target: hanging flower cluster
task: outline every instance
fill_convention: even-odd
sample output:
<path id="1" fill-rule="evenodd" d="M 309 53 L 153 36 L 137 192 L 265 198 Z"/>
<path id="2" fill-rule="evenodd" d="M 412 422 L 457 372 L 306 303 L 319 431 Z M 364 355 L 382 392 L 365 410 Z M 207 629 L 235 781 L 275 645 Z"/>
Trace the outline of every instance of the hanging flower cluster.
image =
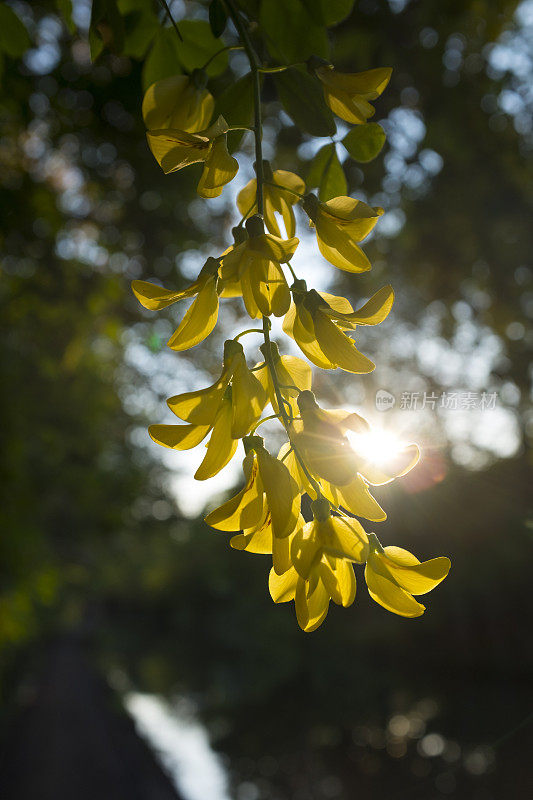
<path id="1" fill-rule="evenodd" d="M 231 534 L 230 547 L 272 557 L 269 587 L 274 603 L 294 601 L 298 623 L 305 632 L 315 630 L 326 617 L 330 602 L 347 607 L 356 599 L 356 567 L 361 564 L 370 596 L 387 610 L 406 617 L 418 617 L 426 609 L 415 597 L 429 592 L 448 575 L 449 558 L 441 557 L 422 562 L 402 548 L 381 545 L 375 533 L 367 533 L 359 519 L 380 522 L 387 516 L 369 490 L 406 474 L 418 461 L 419 451 L 414 443 L 401 449 L 388 469 L 378 466 L 356 442 L 369 431 L 369 423 L 355 412 L 321 409 L 312 391 L 312 365 L 327 370 L 339 369 L 356 374 L 370 373 L 376 365 L 358 349 L 353 333 L 358 326 L 377 325 L 388 316 L 395 298 L 391 286 L 384 286 L 356 311 L 347 299 L 310 288 L 295 275 L 289 263 L 298 246 L 294 208 L 299 202 L 314 230 L 321 255 L 334 267 L 354 274 L 372 268 L 361 246 L 384 211 L 344 195 L 322 203 L 297 174 L 272 167 L 261 159 L 259 88 L 256 92 L 256 177 L 241 190 L 236 201 L 243 220 L 234 230 L 234 240 L 223 253 L 207 259 L 196 280 L 178 292 L 136 279 L 131 287 L 144 308 L 158 310 L 185 299 L 195 298 L 167 344 L 179 352 L 198 345 L 211 333 L 217 322 L 220 298 L 240 296 L 249 317 L 262 320 L 262 359 L 250 369 L 240 337 L 225 342 L 220 377 L 209 387 L 171 397 L 167 403 L 180 422 L 149 427 L 149 434 L 156 443 L 177 450 L 191 449 L 207 438 L 206 452 L 194 476 L 199 482 L 214 476 L 234 457 L 239 440 L 244 444 L 243 489 L 205 517 L 211 528 Z M 202 197 L 217 197 L 238 172 L 238 162 L 227 150 L 228 125 L 221 115 L 213 123 L 214 101 L 200 69 L 191 75 L 166 78 L 149 87 L 142 106 L 150 149 L 166 174 L 200 162 L 203 167 L 197 190 Z M 332 65 L 312 57 L 307 66 L 323 88 L 325 102 L 336 115 L 353 125 L 365 125 L 374 112 L 371 102 L 381 94 L 389 81 L 391 69 L 381 68 L 355 74 L 338 74 Z M 278 418 L 288 438 L 278 454 L 269 451 L 255 429 L 264 419 Z M 295 341 L 305 359 L 281 353 L 270 337 L 271 316 L 283 318 L 283 331 Z M 310 496 L 308 520 L 302 515 L 302 497 Z M 251 57 L 252 71 L 257 79 L 257 60 Z M 268 404 L 273 411 L 266 417 L 262 416 Z M 250 55 L 250 42 L 242 41 Z"/>

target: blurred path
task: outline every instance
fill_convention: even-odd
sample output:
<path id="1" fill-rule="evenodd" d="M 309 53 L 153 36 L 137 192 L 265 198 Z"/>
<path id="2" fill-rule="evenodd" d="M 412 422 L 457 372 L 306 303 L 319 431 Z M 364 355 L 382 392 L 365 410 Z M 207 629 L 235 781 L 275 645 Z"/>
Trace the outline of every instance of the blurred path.
<path id="1" fill-rule="evenodd" d="M 138 736 L 131 720 L 124 712 L 119 700 L 95 671 L 81 645 L 74 639 L 61 639 L 50 646 L 43 659 L 41 671 L 37 676 L 28 701 L 13 722 L 0 763 L 0 795 L 3 800 L 180 800 L 170 781 L 156 762 L 152 753 Z"/>

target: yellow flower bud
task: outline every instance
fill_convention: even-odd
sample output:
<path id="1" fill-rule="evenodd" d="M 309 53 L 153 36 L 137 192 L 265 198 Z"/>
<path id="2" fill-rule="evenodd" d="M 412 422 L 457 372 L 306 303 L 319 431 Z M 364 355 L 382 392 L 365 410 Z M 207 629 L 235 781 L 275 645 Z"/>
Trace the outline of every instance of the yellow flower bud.
<path id="1" fill-rule="evenodd" d="M 388 610 L 405 617 L 416 617 L 424 614 L 425 606 L 414 600 L 414 595 L 425 594 L 437 586 L 448 574 L 451 564 L 447 557 L 440 557 L 421 562 L 410 552 L 401 548 L 390 546 L 382 548 L 374 534 L 370 534 L 370 551 L 365 571 L 365 577 L 370 596 L 378 603 Z"/>
<path id="2" fill-rule="evenodd" d="M 319 65 L 315 70 L 316 75 L 322 83 L 326 102 L 334 113 L 342 119 L 353 124 L 363 124 L 374 115 L 375 110 L 369 101 L 377 99 L 382 93 L 388 84 L 392 72 L 392 68 L 379 68 L 351 74 L 337 72 L 331 64 Z"/>

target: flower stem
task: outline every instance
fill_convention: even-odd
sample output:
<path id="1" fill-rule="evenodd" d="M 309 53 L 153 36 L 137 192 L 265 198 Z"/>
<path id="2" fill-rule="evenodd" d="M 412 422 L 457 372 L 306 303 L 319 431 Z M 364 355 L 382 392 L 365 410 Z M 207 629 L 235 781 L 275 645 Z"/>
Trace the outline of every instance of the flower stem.
<path id="1" fill-rule="evenodd" d="M 264 180 L 262 150 L 261 90 L 260 77 L 260 71 L 261 64 L 253 45 L 247 29 L 232 0 L 223 0 L 237 31 L 249 60 L 253 81 L 254 105 L 254 124 L 256 163 L 257 186 L 257 204 L 258 214 L 263 215 L 263 186 Z"/>
<path id="2" fill-rule="evenodd" d="M 249 435 L 253 435 L 259 426 L 268 421 L 270 421 L 274 419 L 279 419 L 279 414 L 272 414 L 259 420 L 253 427 L 250 431 Z"/>
<path id="3" fill-rule="evenodd" d="M 225 52 L 240 50 L 244 49 L 242 45 L 229 45 L 231 46 L 226 46 L 220 49 L 209 58 L 202 67 L 201 69 L 205 70 L 211 63 L 212 61 Z"/>
<path id="4" fill-rule="evenodd" d="M 223 0 L 236 29 L 248 58 L 253 79 L 254 114 L 255 154 L 255 164 L 257 180 L 256 199 L 257 213 L 262 216 L 264 212 L 263 190 L 265 179 L 263 166 L 262 143 L 261 86 L 260 74 L 261 63 L 252 43 L 249 33 L 239 13 L 231 0 Z M 269 370 L 279 410 L 279 417 L 286 431 L 298 462 L 316 494 L 317 498 L 321 497 L 321 491 L 317 482 L 309 472 L 301 455 L 291 438 L 291 420 L 287 412 L 271 350 L 270 329 L 271 325 L 270 320 L 267 316 L 263 316 L 263 331 L 265 346 L 265 361 Z"/>
<path id="5" fill-rule="evenodd" d="M 251 328 L 243 331 L 236 336 L 234 337 L 234 341 L 238 341 L 241 337 L 250 333 L 263 333 L 263 330 L 259 328 Z"/>
<path id="6" fill-rule="evenodd" d="M 267 181 L 264 181 L 264 184 L 279 189 L 286 191 L 297 196 L 302 199 L 304 199 L 305 195 L 279 183 L 275 183 Z"/>

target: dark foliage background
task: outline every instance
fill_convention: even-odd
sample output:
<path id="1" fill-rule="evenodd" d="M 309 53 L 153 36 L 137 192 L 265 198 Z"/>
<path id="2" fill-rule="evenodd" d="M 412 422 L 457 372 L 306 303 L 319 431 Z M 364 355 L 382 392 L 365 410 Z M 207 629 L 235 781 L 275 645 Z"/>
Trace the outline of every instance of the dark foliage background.
<path id="1" fill-rule="evenodd" d="M 454 565 L 448 579 L 429 600 L 427 615 L 414 621 L 395 618 L 369 602 L 361 580 L 358 600 L 350 610 L 333 609 L 324 627 L 308 637 L 298 630 L 290 608 L 273 606 L 266 592 L 266 562 L 234 551 L 198 519 L 185 518 L 158 449 L 149 445 L 143 427 L 160 416 L 163 397 L 216 371 L 224 330 L 194 352 L 177 356 L 162 351 L 175 313 L 164 318 L 142 313 L 128 291 L 132 277 L 157 278 L 176 285 L 189 277 L 190 266 L 224 245 L 236 215 L 230 202 L 204 203 L 195 196 L 195 170 L 165 178 L 147 151 L 140 109 L 143 83 L 174 68 L 170 30 L 150 46 L 149 31 L 162 24 L 155 4 L 119 2 L 122 11 L 151 10 L 142 21 L 146 41 L 130 30 L 123 55 L 104 53 L 92 65 L 87 44 L 89 4 L 75 3 L 71 32 L 59 16 L 66 3 L 13 2 L 32 40 L 22 59 L 4 49 L 0 117 L 2 451 L 0 491 L 0 641 L 3 651 L 3 730 L 25 702 L 19 686 L 47 639 L 67 630 L 88 636 L 103 674 L 119 676 L 121 689 L 192 698 L 219 751 L 227 755 L 233 795 L 241 800 L 265 798 L 528 798 L 533 790 L 529 760 L 531 741 L 530 546 L 531 542 L 530 363 L 533 306 L 532 243 L 532 2 L 358 0 L 348 18 L 330 30 L 333 61 L 347 72 L 391 63 L 395 75 L 377 110 L 390 136 L 382 156 L 368 165 L 346 164 L 350 191 L 385 206 L 392 222 L 367 245 L 374 269 L 356 283 L 361 297 L 389 280 L 398 294 L 393 319 L 365 339 L 365 351 L 379 360 L 376 374 L 356 383 L 319 378 L 316 391 L 335 405 L 347 399 L 369 408 L 380 385 L 394 392 L 455 389 L 495 391 L 507 424 L 502 430 L 490 416 L 481 434 L 451 426 L 446 415 L 408 413 L 427 450 L 419 473 L 378 494 L 389 515 L 382 538 L 414 550 L 421 558 L 448 553 Z M 314 150 L 286 114 L 280 118 L 273 78 L 263 84 L 267 113 L 265 136 L 276 166 L 306 173 Z M 236 54 L 230 70 L 212 76 L 212 87 L 225 92 L 225 104 L 247 114 L 245 93 L 232 89 L 245 64 Z M 355 297 L 353 279 L 330 270 L 335 290 Z M 174 3 L 174 13 L 206 18 L 205 6 Z M 252 151 L 246 138 L 234 143 L 248 171 Z M 228 318 L 235 322 L 239 305 L 228 304 Z"/>

